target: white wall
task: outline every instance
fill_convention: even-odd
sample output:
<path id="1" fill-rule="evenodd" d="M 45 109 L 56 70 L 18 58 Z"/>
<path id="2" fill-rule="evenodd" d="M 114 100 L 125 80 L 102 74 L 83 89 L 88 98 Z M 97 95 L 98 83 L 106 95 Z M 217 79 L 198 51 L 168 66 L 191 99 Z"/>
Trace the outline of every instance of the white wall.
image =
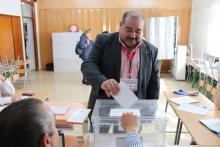
<path id="1" fill-rule="evenodd" d="M 0 14 L 13 15 L 17 16 L 21 16 L 21 1 L 19 0 L 0 0 Z"/>
<path id="2" fill-rule="evenodd" d="M 191 23 L 190 36 L 190 40 L 189 42 L 192 46 L 193 58 L 204 58 L 203 54 L 208 54 L 214 56 L 220 57 L 220 49 L 219 44 L 220 40 L 219 36 L 220 32 L 220 26 L 219 28 L 220 22 L 219 18 L 220 16 L 220 1 L 218 0 L 193 0 L 192 3 L 192 10 Z"/>

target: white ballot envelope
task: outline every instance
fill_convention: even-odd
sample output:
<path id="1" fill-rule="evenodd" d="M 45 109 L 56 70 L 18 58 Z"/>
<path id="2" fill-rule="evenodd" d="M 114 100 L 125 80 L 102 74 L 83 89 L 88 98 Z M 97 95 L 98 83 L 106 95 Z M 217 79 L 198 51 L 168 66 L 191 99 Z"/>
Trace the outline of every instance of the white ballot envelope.
<path id="1" fill-rule="evenodd" d="M 138 116 L 140 116 L 140 110 L 136 109 L 111 109 L 110 112 L 110 116 L 112 116 L 121 117 L 123 113 L 127 113 L 130 112 Z"/>
<path id="2" fill-rule="evenodd" d="M 119 84 L 120 88 L 120 93 L 119 91 L 118 95 L 112 97 L 124 108 L 130 108 L 138 99 L 136 95 L 135 95 L 133 91 L 131 91 L 129 87 L 125 82 L 121 81 L 120 82 Z"/>

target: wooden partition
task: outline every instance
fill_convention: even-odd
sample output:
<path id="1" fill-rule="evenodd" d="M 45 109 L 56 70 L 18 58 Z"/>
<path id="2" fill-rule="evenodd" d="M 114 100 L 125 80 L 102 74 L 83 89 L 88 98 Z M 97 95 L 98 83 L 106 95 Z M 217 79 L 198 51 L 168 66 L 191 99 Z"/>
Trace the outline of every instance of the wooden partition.
<path id="1" fill-rule="evenodd" d="M 16 16 L 2 15 L 0 15 L 0 60 L 6 57 L 9 59 L 17 59 L 18 55 L 20 58 L 21 59 L 23 59 L 22 39 L 21 31 L 20 18 L 21 17 Z"/>
<path id="2" fill-rule="evenodd" d="M 88 8 L 71 8 L 67 9 L 61 8 L 56 8 L 52 9 L 39 9 L 39 19 L 40 37 L 41 59 L 43 69 L 47 63 L 52 62 L 53 58 L 52 59 L 51 32 L 64 32 L 68 31 L 70 24 L 77 24 L 80 29 L 88 28 L 92 28 L 92 36 L 95 40 L 96 35 L 100 33 L 105 30 L 110 32 L 114 32 L 119 30 L 119 24 L 122 14 L 128 9 L 118 8 L 111 9 L 109 8 L 105 8 L 101 9 L 95 8 L 90 9 Z M 179 16 L 179 37 L 178 43 L 187 45 L 188 43 L 190 27 L 191 13 L 191 8 L 172 9 L 158 8 L 137 8 L 137 10 L 143 14 L 146 20 L 148 17 L 169 16 Z M 144 30 L 144 36 L 146 36 L 146 30 Z M 73 48 L 73 54 L 74 52 L 74 46 Z"/>

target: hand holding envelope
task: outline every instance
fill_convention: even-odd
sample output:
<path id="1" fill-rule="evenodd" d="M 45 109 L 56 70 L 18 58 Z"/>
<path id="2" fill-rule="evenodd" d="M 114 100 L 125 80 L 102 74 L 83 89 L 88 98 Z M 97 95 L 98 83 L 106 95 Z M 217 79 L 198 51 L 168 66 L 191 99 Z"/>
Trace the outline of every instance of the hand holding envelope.
<path id="1" fill-rule="evenodd" d="M 133 91 L 131 91 L 129 87 L 125 82 L 121 81 L 119 84 L 120 90 L 117 95 L 112 95 L 115 100 L 124 108 L 130 108 L 138 99 L 136 95 L 135 95 Z"/>
<path id="2" fill-rule="evenodd" d="M 120 89 L 119 85 L 117 81 L 113 79 L 109 79 L 105 81 L 101 84 L 101 87 L 105 92 L 108 97 L 110 97 L 110 95 L 114 96 L 118 94 L 120 90 Z"/>

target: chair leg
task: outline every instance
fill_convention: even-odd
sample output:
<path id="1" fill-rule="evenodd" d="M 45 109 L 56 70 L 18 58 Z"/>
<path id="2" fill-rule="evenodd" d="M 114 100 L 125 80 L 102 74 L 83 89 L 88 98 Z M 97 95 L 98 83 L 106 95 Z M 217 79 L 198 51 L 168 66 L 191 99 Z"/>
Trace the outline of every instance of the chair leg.
<path id="1" fill-rule="evenodd" d="M 167 112 L 168 104 L 168 100 L 166 101 L 165 112 Z"/>
<path id="2" fill-rule="evenodd" d="M 64 133 L 60 130 L 58 130 L 58 133 L 60 137 L 61 135 L 62 147 L 65 147 L 65 140 Z"/>

